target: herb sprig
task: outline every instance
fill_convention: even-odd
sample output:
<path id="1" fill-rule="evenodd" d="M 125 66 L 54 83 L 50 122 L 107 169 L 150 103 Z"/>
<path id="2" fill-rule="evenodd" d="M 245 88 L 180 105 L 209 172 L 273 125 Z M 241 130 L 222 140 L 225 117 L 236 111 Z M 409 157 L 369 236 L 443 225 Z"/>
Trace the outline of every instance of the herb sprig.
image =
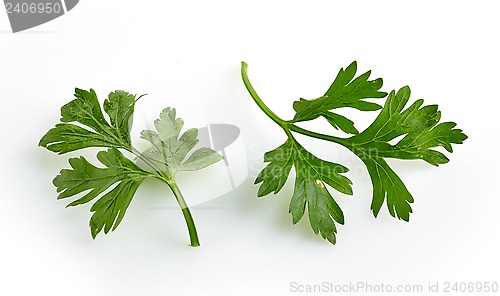
<path id="1" fill-rule="evenodd" d="M 371 178 L 373 188 L 371 208 L 373 215 L 377 216 L 384 202 L 392 216 L 409 222 L 413 197 L 399 177 L 387 163 L 385 158 L 410 159 L 421 159 L 435 166 L 446 163 L 450 160 L 442 153 L 431 148 L 442 146 L 448 152 L 452 152 L 452 144 L 461 144 L 468 137 L 452 122 L 439 123 L 441 115 L 437 105 L 423 105 L 423 100 L 419 99 L 405 109 L 410 97 L 410 88 L 405 86 L 388 94 L 380 90 L 383 84 L 382 78 L 370 80 L 370 71 L 356 77 L 357 63 L 353 62 L 347 67 L 340 70 L 334 81 L 322 97 L 310 100 L 301 99 L 292 103 L 295 114 L 292 120 L 283 120 L 265 105 L 249 81 L 246 62 L 242 62 L 241 73 L 244 84 L 254 101 L 266 115 L 282 128 L 286 135 L 286 141 L 281 146 L 264 154 L 264 161 L 268 163 L 256 178 L 255 184 L 261 184 L 258 190 L 258 197 L 279 192 L 287 181 L 291 168 L 295 168 L 295 185 L 289 208 L 294 224 L 302 218 L 307 208 L 310 224 L 315 234 L 319 234 L 333 244 L 336 242 L 337 224 L 344 224 L 344 214 L 328 190 L 327 185 L 341 193 L 352 195 L 351 181 L 344 175 L 349 169 L 341 165 L 320 159 L 302 147 L 292 133 L 297 133 L 342 145 L 359 157 L 365 165 Z M 352 120 L 335 112 L 341 108 L 352 108 L 364 111 L 380 111 L 373 123 L 363 131 L 358 132 Z M 322 116 L 334 129 L 339 129 L 352 136 L 344 138 L 315 132 L 299 127 L 297 123 L 313 120 Z M 379 99 L 387 97 L 383 106 L 366 99 Z M 395 145 L 389 142 L 399 137 L 403 137 Z"/>
<path id="2" fill-rule="evenodd" d="M 47 132 L 40 141 L 39 145 L 59 154 L 62 154 L 90 147 L 102 147 L 108 149 L 98 152 L 97 158 L 104 167 L 97 167 L 88 162 L 83 156 L 69 159 L 71 169 L 63 169 L 53 181 L 59 193 L 58 200 L 78 195 L 80 197 L 67 205 L 72 206 L 84 204 L 98 198 L 91 208 L 93 214 L 89 223 L 92 237 L 95 238 L 102 229 L 106 233 L 117 228 L 121 221 L 137 190 L 145 179 L 154 178 L 168 185 L 175 197 L 182 211 L 188 228 L 191 246 L 199 246 L 199 240 L 191 212 L 175 180 L 176 173 L 183 171 L 195 171 L 220 161 L 223 157 L 208 147 L 199 148 L 188 156 L 188 154 L 198 142 L 198 129 L 192 128 L 180 134 L 185 121 L 176 117 L 176 109 L 165 108 L 154 123 L 156 131 L 146 130 L 141 133 L 141 137 L 151 143 L 152 147 L 143 153 L 133 147 L 130 134 L 135 104 L 142 96 L 136 99 L 136 96 L 120 90 L 110 93 L 102 106 L 110 121 L 108 122 L 102 112 L 96 93 L 92 89 L 88 91 L 76 88 L 75 93 L 76 98 L 61 108 L 61 122 Z M 128 151 L 144 162 L 149 169 L 142 169 L 119 150 Z"/>

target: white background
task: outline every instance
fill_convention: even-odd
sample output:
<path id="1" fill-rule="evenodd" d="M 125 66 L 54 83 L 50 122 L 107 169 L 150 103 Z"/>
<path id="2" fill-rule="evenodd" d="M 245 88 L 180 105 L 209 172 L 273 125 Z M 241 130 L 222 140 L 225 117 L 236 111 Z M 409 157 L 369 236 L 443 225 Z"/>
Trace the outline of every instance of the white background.
<path id="1" fill-rule="evenodd" d="M 309 284 L 363 282 L 374 284 L 426 284 L 430 282 L 491 281 L 500 282 L 498 166 L 499 55 L 498 32 L 500 23 L 496 1 L 114 1 L 82 1 L 69 13 L 49 23 L 21 33 L 11 34 L 6 14 L 0 14 L 0 114 L 2 170 L 0 192 L 0 294 L 5 295 L 282 295 L 292 294 L 289 283 Z M 409 224 L 392 218 L 384 205 L 377 220 L 370 214 L 371 184 L 361 162 L 334 144 L 300 138 L 302 143 L 320 156 L 350 166 L 355 195 L 336 197 L 345 213 L 346 225 L 340 226 L 335 247 L 313 234 L 306 218 L 293 227 L 287 206 L 294 187 L 292 177 L 280 193 L 257 200 L 253 178 L 263 166 L 262 154 L 285 141 L 284 133 L 256 107 L 244 88 L 239 73 L 241 60 L 248 62 L 250 78 L 264 101 L 286 120 L 293 115 L 292 100 L 321 96 L 328 87 L 339 69 L 357 59 L 360 71 L 373 70 L 373 77 L 383 77 L 386 91 L 409 84 L 413 99 L 424 98 L 428 104 L 439 104 L 445 120 L 456 121 L 469 137 L 464 145 L 455 146 L 450 163 L 436 168 L 419 161 L 390 161 L 415 198 Z M 66 201 L 58 201 L 51 180 L 75 153 L 59 156 L 37 146 L 39 138 L 59 120 L 59 107 L 71 100 L 74 87 L 94 88 L 102 99 L 115 88 L 149 96 L 138 102 L 133 137 L 166 106 L 176 106 L 188 126 L 201 126 L 207 122 L 230 123 L 239 126 L 247 149 L 248 177 L 240 187 L 193 210 L 202 246 L 198 248 L 189 247 L 186 228 L 180 211 L 164 208 L 174 200 L 166 188 L 151 181 L 140 189 L 118 230 L 92 241 L 88 227 L 89 205 L 65 209 Z M 353 113 L 359 129 L 367 125 L 375 114 Z M 191 196 L 204 193 L 207 189 L 188 182 L 184 186 Z"/>

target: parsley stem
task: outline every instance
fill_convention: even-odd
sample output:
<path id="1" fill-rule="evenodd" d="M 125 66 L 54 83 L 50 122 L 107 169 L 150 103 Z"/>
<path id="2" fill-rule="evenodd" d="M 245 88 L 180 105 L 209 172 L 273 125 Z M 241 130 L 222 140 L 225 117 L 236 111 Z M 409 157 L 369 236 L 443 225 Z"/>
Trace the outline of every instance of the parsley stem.
<path id="1" fill-rule="evenodd" d="M 241 66 L 241 73 L 244 84 L 246 88 L 255 102 L 267 116 L 271 118 L 276 123 L 284 128 L 287 124 L 287 122 L 278 117 L 274 112 L 265 105 L 251 84 L 248 77 L 247 70 L 248 64 L 242 61 Z"/>
<path id="2" fill-rule="evenodd" d="M 348 140 L 346 139 L 333 136 L 319 133 L 310 131 L 306 129 L 297 126 L 293 124 L 289 125 L 290 130 L 294 131 L 301 134 L 320 139 L 336 143 L 341 145 L 349 149 L 352 146 Z"/>
<path id="3" fill-rule="evenodd" d="M 193 218 L 184 198 L 179 188 L 176 183 L 172 181 L 173 182 L 167 182 L 172 191 L 181 209 L 185 219 L 188 229 L 191 243 L 190 245 L 194 247 L 200 246 L 198 237 L 197 232 Z"/>
<path id="4" fill-rule="evenodd" d="M 181 209 L 188 228 L 191 243 L 190 245 L 194 247 L 200 246 L 196 228 L 192 215 L 182 194 L 179 188 L 173 179 L 174 178 L 168 176 L 163 172 L 151 161 L 140 152 L 136 149 L 132 147 L 129 151 L 131 152 L 142 160 L 154 170 L 157 178 L 166 183 L 172 191 Z"/>
<path id="5" fill-rule="evenodd" d="M 292 131 L 312 137 L 336 143 L 344 146 L 350 149 L 350 143 L 345 139 L 337 137 L 314 132 L 304 129 L 295 125 L 293 121 L 286 121 L 277 116 L 274 112 L 270 109 L 265 104 L 259 96 L 251 84 L 248 77 L 247 70 L 248 65 L 243 61 L 241 65 L 241 70 L 242 78 L 246 88 L 255 102 L 265 114 L 284 129 L 289 138 L 293 138 L 291 135 L 290 131 Z"/>

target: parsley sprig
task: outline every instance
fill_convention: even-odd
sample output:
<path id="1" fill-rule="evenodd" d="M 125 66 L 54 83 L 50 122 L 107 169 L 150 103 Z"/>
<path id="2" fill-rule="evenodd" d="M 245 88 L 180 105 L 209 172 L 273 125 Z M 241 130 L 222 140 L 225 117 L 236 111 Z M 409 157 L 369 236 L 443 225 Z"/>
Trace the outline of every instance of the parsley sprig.
<path id="1" fill-rule="evenodd" d="M 423 100 L 417 100 L 405 109 L 410 97 L 410 88 L 405 86 L 388 94 L 379 90 L 383 84 L 382 78 L 370 80 L 370 71 L 356 77 L 357 63 L 353 62 L 348 67 L 340 69 L 338 75 L 323 96 L 312 100 L 301 99 L 293 103 L 295 114 L 292 120 L 283 120 L 265 105 L 249 81 L 246 62 L 242 62 L 241 73 L 244 84 L 252 98 L 264 113 L 284 130 L 287 138 L 284 144 L 264 154 L 264 161 L 268 163 L 256 178 L 255 184 L 261 184 L 258 191 L 258 197 L 279 192 L 286 182 L 292 167 L 295 167 L 295 185 L 289 208 L 294 224 L 302 218 L 307 208 L 310 224 L 315 234 L 319 234 L 335 245 L 337 231 L 336 224 L 344 224 L 344 214 L 332 196 L 326 185 L 344 194 L 352 195 L 351 181 L 342 174 L 348 172 L 347 168 L 339 164 L 323 160 L 315 156 L 300 145 L 292 133 L 297 133 L 342 145 L 358 156 L 366 166 L 371 179 L 373 188 L 371 210 L 376 218 L 384 202 L 392 216 L 407 222 L 412 211 L 410 204 L 415 200 L 399 177 L 387 163 L 385 158 L 410 159 L 421 159 L 435 166 L 446 163 L 450 160 L 442 153 L 432 148 L 441 146 L 448 152 L 452 152 L 452 144 L 461 144 L 468 137 L 452 122 L 439 123 L 441 114 L 437 105 L 423 105 Z M 353 121 L 335 112 L 339 108 L 353 108 L 363 111 L 381 111 L 373 123 L 363 131 L 358 132 Z M 315 132 L 299 127 L 297 123 L 313 120 L 322 116 L 333 127 L 353 136 L 343 138 Z M 387 97 L 383 106 L 366 99 L 379 99 Z M 403 137 L 395 144 L 389 143 L 398 137 Z"/>
<path id="2" fill-rule="evenodd" d="M 103 108 L 109 119 L 109 123 L 102 111 L 96 93 L 92 89 L 88 91 L 76 88 L 75 93 L 76 98 L 61 108 L 61 122 L 47 132 L 40 141 L 39 145 L 59 154 L 62 154 L 90 147 L 102 147 L 108 149 L 98 152 L 97 158 L 104 167 L 97 167 L 88 162 L 83 156 L 69 159 L 71 169 L 63 169 L 53 181 L 59 193 L 58 199 L 80 196 L 67 206 L 74 206 L 84 204 L 98 198 L 91 208 L 92 215 L 89 224 L 93 239 L 104 229 L 104 233 L 115 230 L 122 220 L 137 190 L 145 179 L 153 178 L 167 184 L 173 193 L 182 211 L 187 225 L 192 246 L 199 246 L 199 240 L 191 212 L 175 180 L 176 173 L 183 171 L 195 171 L 206 167 L 222 159 L 220 155 L 210 148 L 202 147 L 188 155 L 197 143 L 198 129 L 189 129 L 180 135 L 184 121 L 176 116 L 176 109 L 165 108 L 154 123 L 156 131 L 148 130 L 142 132 L 141 137 L 151 143 L 151 147 L 143 153 L 133 147 L 130 134 L 135 103 L 141 98 L 123 91 L 112 92 L 104 102 Z M 120 150 L 128 151 L 146 164 L 147 169 L 143 169 L 123 154 Z"/>

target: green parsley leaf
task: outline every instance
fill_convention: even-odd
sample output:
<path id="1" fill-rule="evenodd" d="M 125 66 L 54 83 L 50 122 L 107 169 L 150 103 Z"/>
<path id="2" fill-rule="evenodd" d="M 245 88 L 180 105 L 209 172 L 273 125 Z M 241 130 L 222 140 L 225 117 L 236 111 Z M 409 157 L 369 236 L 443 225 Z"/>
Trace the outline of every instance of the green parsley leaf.
<path id="1" fill-rule="evenodd" d="M 262 183 L 258 191 L 258 197 L 264 196 L 272 192 L 277 193 L 279 192 L 286 182 L 294 162 L 293 155 L 293 149 L 291 143 L 288 139 L 284 144 L 273 150 L 269 151 L 264 154 L 264 161 L 269 163 L 259 174 L 256 179 L 254 184 Z"/>
<path id="2" fill-rule="evenodd" d="M 151 143 L 152 147 L 143 154 L 154 161 L 163 165 L 167 174 L 172 177 L 179 171 L 194 171 L 204 168 L 221 160 L 223 157 L 210 148 L 204 147 L 198 149 L 185 161 L 187 153 L 200 141 L 197 139 L 198 129 L 190 129 L 183 133 L 179 138 L 180 132 L 184 123 L 182 119 L 176 118 L 176 109 L 167 108 L 162 111 L 159 118 L 154 123 L 157 131 L 146 130 L 141 133 L 141 137 Z"/>
<path id="3" fill-rule="evenodd" d="M 210 148 L 199 148 L 187 160 L 183 161 L 187 154 L 197 144 L 197 129 L 191 129 L 185 132 L 181 138 L 177 138 L 183 125 L 183 120 L 175 117 L 175 109 L 166 108 L 155 123 L 158 132 L 150 131 L 143 131 L 141 136 L 153 144 L 154 148 L 142 153 L 133 147 L 130 136 L 133 114 L 137 96 L 122 91 L 111 92 L 102 107 L 109 118 L 109 123 L 103 114 L 95 92 L 82 90 L 77 88 L 74 93 L 76 98 L 61 108 L 61 122 L 47 132 L 40 141 L 39 145 L 59 154 L 70 152 L 89 147 L 108 147 L 108 150 L 98 152 L 97 159 L 106 167 L 100 168 L 91 164 L 83 157 L 69 159 L 72 169 L 63 169 L 53 182 L 57 189 L 59 199 L 80 196 L 67 206 L 74 206 L 84 204 L 98 198 L 91 208 L 92 215 L 89 224 L 93 239 L 103 228 L 105 233 L 116 229 L 122 220 L 138 188 L 146 178 L 155 178 L 167 184 L 173 193 L 183 213 L 188 228 L 192 246 L 199 246 L 199 241 L 191 213 L 175 181 L 175 171 L 192 171 L 204 168 L 222 159 L 222 157 Z M 118 149 L 122 149 L 134 155 L 148 166 L 148 171 L 141 169 Z"/>
<path id="4" fill-rule="evenodd" d="M 358 130 L 354 127 L 354 122 L 343 116 L 332 112 L 327 111 L 327 112 L 322 113 L 323 117 L 336 129 L 339 129 L 349 134 L 359 134 Z"/>
<path id="5" fill-rule="evenodd" d="M 333 117 L 326 112 L 337 108 L 348 107 L 354 108 L 363 111 L 372 111 L 380 109 L 381 106 L 372 102 L 365 101 L 365 99 L 374 98 L 383 98 L 388 94 L 379 90 L 382 86 L 383 82 L 381 78 L 373 80 L 368 80 L 371 74 L 371 70 L 355 78 L 354 77 L 357 71 L 357 64 L 355 60 L 345 70 L 341 68 L 333 83 L 322 97 L 312 100 L 301 99 L 293 103 L 293 107 L 296 112 L 293 121 L 295 122 L 311 120 L 321 116 L 330 117 L 329 121 L 336 123 L 332 125 L 339 125 L 337 121 L 338 117 Z"/>
<path id="6" fill-rule="evenodd" d="M 461 144 L 468 137 L 459 129 L 452 129 L 457 125 L 452 122 L 445 122 L 437 125 L 440 119 L 440 112 L 436 105 L 423 106 L 423 100 L 417 100 L 408 108 L 404 109 L 410 97 L 410 88 L 406 85 L 396 93 L 392 91 L 389 95 L 383 108 L 373 123 L 364 131 L 348 139 L 351 144 L 352 151 L 357 154 L 366 165 L 373 184 L 372 211 L 376 217 L 385 199 L 391 216 L 407 221 L 412 210 L 409 204 L 413 202 L 413 198 L 401 180 L 383 159 L 386 158 L 413 159 L 422 159 L 435 166 L 449 162 L 445 155 L 431 148 L 443 146 L 448 152 L 452 152 L 451 144 Z M 402 135 L 406 135 L 395 145 L 390 145 L 390 141 Z"/>
<path id="7" fill-rule="evenodd" d="M 295 167 L 296 175 L 294 192 L 290 204 L 289 211 L 292 215 L 294 224 L 300 221 L 304 214 L 307 207 L 310 224 L 315 234 L 320 234 L 334 244 L 336 240 L 336 228 L 335 223 L 344 224 L 344 217 L 342 211 L 327 189 L 326 184 L 345 194 L 352 194 L 351 181 L 340 173 L 348 172 L 347 168 L 338 164 L 321 160 L 306 150 L 292 137 L 279 147 L 264 154 L 264 161 L 270 163 L 258 174 L 255 184 L 262 183 L 258 192 L 259 197 L 264 196 L 272 192 L 278 193 L 287 181 L 291 168 Z"/>
<path id="8" fill-rule="evenodd" d="M 39 145 L 46 148 L 51 151 L 61 154 L 89 147 L 112 147 L 131 148 L 130 135 L 130 131 L 135 102 L 135 96 L 122 91 L 118 91 L 109 94 L 108 98 L 104 104 L 105 111 L 109 116 L 111 120 L 111 125 L 106 120 L 103 114 L 94 90 L 87 91 L 76 88 L 75 93 L 76 98 L 61 108 L 61 122 L 47 132 L 40 141 Z M 90 128 L 86 129 L 69 122 L 76 122 Z"/>
<path id="9" fill-rule="evenodd" d="M 84 204 L 102 195 L 96 203 L 92 206 L 91 211 L 94 212 L 90 221 L 90 227 L 93 238 L 105 227 L 104 232 L 108 233 L 111 227 L 114 231 L 123 218 L 126 210 L 130 203 L 136 191 L 145 178 L 154 177 L 154 174 L 142 170 L 115 148 L 111 148 L 106 151 L 100 151 L 97 155 L 98 159 L 106 168 L 99 168 L 92 165 L 83 157 L 68 159 L 72 169 L 63 169 L 53 182 L 59 193 L 58 199 L 61 199 L 73 196 L 91 190 L 67 206 L 74 206 Z M 105 190 L 118 183 L 113 189 L 104 194 Z"/>
<path id="10" fill-rule="evenodd" d="M 336 241 L 336 227 L 334 221 L 340 224 L 344 224 L 344 216 L 342 211 L 325 186 L 327 184 L 333 188 L 345 194 L 352 194 L 351 181 L 346 177 L 340 174 L 348 172 L 348 169 L 342 165 L 322 160 L 310 153 L 295 142 L 294 159 L 294 164 L 296 171 L 295 185 L 293 195 L 290 204 L 289 210 L 292 215 L 294 225 L 302 218 L 307 204 L 309 220 L 312 228 L 315 234 L 321 233 L 321 236 L 334 244 Z"/>
<path id="11" fill-rule="evenodd" d="M 260 185 L 258 196 L 279 192 L 286 182 L 291 168 L 295 166 L 296 174 L 294 192 L 291 199 L 290 208 L 294 224 L 301 219 L 307 207 L 312 230 L 334 244 L 337 230 L 335 223 L 344 224 L 344 217 L 342 211 L 326 188 L 325 184 L 344 194 L 352 194 L 351 181 L 341 174 L 349 170 L 341 165 L 321 160 L 303 148 L 293 137 L 292 132 L 336 143 L 348 148 L 360 158 L 366 166 L 372 181 L 373 193 L 371 208 L 376 217 L 385 201 L 391 215 L 408 222 L 412 210 L 410 205 L 413 201 L 413 197 L 402 181 L 387 163 L 385 158 L 410 159 L 421 159 L 435 166 L 446 163 L 450 160 L 442 153 L 431 148 L 442 146 L 447 152 L 453 152 L 451 144 L 461 144 L 468 137 L 452 122 L 439 123 L 441 114 L 436 105 L 423 106 L 423 100 L 418 100 L 405 109 L 410 97 L 410 90 L 408 86 L 401 88 L 398 92 L 392 91 L 388 96 L 383 107 L 366 99 L 387 97 L 387 93 L 381 91 L 382 79 L 369 80 L 370 71 L 355 78 L 357 67 L 356 62 L 351 63 L 345 70 L 341 69 L 332 85 L 322 97 L 312 100 L 301 99 L 292 104 L 296 114 L 292 120 L 283 120 L 265 105 L 249 81 L 246 63 L 242 62 L 242 79 L 251 96 L 262 111 L 284 130 L 287 137 L 285 144 L 265 154 L 264 161 L 269 163 L 258 175 L 255 183 Z M 353 121 L 331 110 L 346 107 L 353 108 L 363 111 L 381 111 L 372 124 L 362 132 L 358 132 Z M 322 115 L 334 127 L 354 136 L 344 138 L 318 133 L 299 127 L 296 123 L 315 119 Z M 396 144 L 390 143 L 399 137 L 403 137 Z"/>

